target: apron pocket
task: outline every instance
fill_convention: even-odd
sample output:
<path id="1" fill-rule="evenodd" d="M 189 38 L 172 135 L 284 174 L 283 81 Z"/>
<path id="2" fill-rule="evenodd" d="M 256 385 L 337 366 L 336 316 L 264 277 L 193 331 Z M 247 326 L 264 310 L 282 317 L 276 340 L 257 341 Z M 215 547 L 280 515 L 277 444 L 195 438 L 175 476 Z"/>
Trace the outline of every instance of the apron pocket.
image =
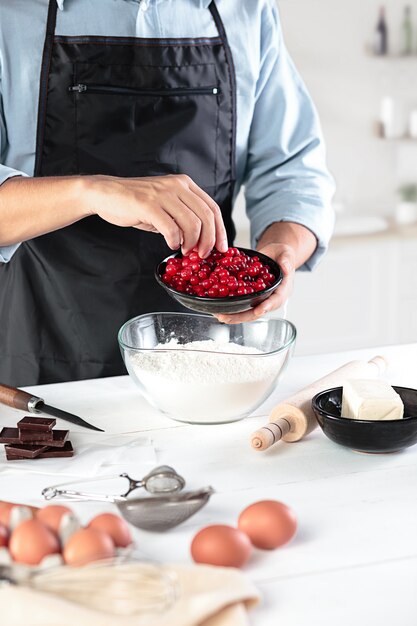
<path id="1" fill-rule="evenodd" d="M 221 95 L 214 66 L 194 66 L 191 75 L 194 84 L 190 85 L 190 74 L 184 75 L 184 68 L 128 66 L 99 66 L 91 64 L 76 65 L 73 84 L 68 88 L 74 100 L 76 117 L 77 167 L 81 174 L 102 174 L 137 177 L 150 175 L 187 174 L 202 188 L 217 186 L 217 141 Z"/>

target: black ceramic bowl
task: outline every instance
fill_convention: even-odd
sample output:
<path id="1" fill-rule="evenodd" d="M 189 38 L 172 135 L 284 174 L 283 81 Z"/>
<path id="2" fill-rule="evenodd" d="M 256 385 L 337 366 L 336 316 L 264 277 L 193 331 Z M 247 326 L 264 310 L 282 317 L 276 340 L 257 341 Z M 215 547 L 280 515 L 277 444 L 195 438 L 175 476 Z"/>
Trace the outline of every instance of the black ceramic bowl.
<path id="1" fill-rule="evenodd" d="M 342 387 L 333 388 L 317 394 L 312 401 L 312 407 L 318 422 L 325 435 L 336 443 L 361 452 L 374 453 L 383 453 L 396 452 L 417 443 L 417 389 L 393 386 L 393 388 L 400 396 L 404 405 L 404 418 L 399 420 L 374 421 L 368 420 L 358 420 L 341 417 Z"/>
<path id="2" fill-rule="evenodd" d="M 283 274 L 281 269 L 277 263 L 271 258 L 256 251 L 244 248 L 237 248 L 241 251 L 251 257 L 258 256 L 262 263 L 268 266 L 273 274 L 276 276 L 276 280 L 268 287 L 262 291 L 247 295 L 218 298 L 201 297 L 187 294 L 178 291 L 164 283 L 161 278 L 164 273 L 168 259 L 172 257 L 182 257 L 181 253 L 176 253 L 165 259 L 156 266 L 155 275 L 157 281 L 168 293 L 173 298 L 185 307 L 195 311 L 212 314 L 229 313 L 237 313 L 245 311 L 255 307 L 265 300 L 277 289 L 283 278 Z"/>

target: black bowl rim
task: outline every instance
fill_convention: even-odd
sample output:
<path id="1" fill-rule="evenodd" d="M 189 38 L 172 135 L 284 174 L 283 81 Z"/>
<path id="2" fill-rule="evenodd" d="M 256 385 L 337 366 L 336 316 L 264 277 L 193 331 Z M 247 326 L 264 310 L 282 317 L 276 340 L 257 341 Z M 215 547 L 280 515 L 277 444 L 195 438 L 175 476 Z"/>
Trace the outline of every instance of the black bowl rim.
<path id="1" fill-rule="evenodd" d="M 119 329 L 117 337 L 119 346 L 127 350 L 144 352 L 145 351 L 151 352 L 155 348 L 140 348 L 127 345 L 121 338 L 124 329 L 130 324 L 140 319 L 154 315 L 175 315 L 187 317 L 195 317 L 206 318 L 215 324 L 216 322 L 212 315 L 197 312 L 192 313 L 173 311 L 158 311 L 156 312 L 150 312 L 133 317 L 126 321 Z M 272 318 L 270 319 L 260 319 L 249 322 L 240 322 L 240 324 L 262 324 L 279 321 L 283 322 L 292 330 L 292 334 L 289 340 L 282 346 L 278 349 L 270 352 L 263 352 L 259 354 L 241 353 L 242 356 L 265 357 L 278 354 L 291 348 L 295 344 L 297 337 L 297 330 L 295 325 L 290 321 L 285 318 Z M 203 350 L 192 350 L 195 352 L 208 353 L 213 354 L 212 352 Z M 218 322 L 219 326 L 225 326 L 220 322 Z M 231 354 L 218 352 L 217 354 Z"/>
<path id="2" fill-rule="evenodd" d="M 160 274 L 159 269 L 162 264 L 167 262 L 170 258 L 174 258 L 181 254 L 180 252 L 175 252 L 164 259 L 157 264 L 154 274 L 157 281 L 161 286 L 175 296 L 179 295 L 181 297 L 188 298 L 194 301 L 204 303 L 215 303 L 232 302 L 236 303 L 248 301 L 256 297 L 261 297 L 275 291 L 282 281 L 284 276 L 281 267 L 270 257 L 262 253 L 255 250 L 234 246 L 239 250 L 247 254 L 248 252 L 252 254 L 252 256 L 259 256 L 260 259 L 264 259 L 275 271 L 278 271 L 278 276 L 275 282 L 264 290 L 239 296 L 228 296 L 220 298 L 213 298 L 202 296 L 197 296 L 192 294 L 188 294 L 184 292 L 179 292 L 162 281 Z"/>
<path id="3" fill-rule="evenodd" d="M 321 391 L 312 398 L 312 408 L 327 419 L 338 422 L 372 425 L 381 424 L 391 424 L 408 423 L 414 420 L 417 421 L 417 415 L 404 418 L 401 420 L 361 420 L 339 416 L 335 416 L 328 413 L 318 406 L 318 402 L 323 395 L 336 391 L 343 390 L 343 386 L 338 386 Z M 415 392 L 417 395 L 417 389 L 395 385 L 391 385 L 395 390 L 398 389 Z"/>

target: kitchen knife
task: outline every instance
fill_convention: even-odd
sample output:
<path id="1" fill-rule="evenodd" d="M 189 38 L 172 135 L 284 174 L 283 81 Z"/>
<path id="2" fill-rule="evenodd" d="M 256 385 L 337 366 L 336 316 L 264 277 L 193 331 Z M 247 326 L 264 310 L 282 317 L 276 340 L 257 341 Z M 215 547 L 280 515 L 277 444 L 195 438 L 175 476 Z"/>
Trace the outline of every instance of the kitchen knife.
<path id="1" fill-rule="evenodd" d="M 33 414 L 44 413 L 61 419 L 74 424 L 93 430 L 103 432 L 103 430 L 90 424 L 83 419 L 75 415 L 45 404 L 43 399 L 16 388 L 0 384 L 0 403 L 4 404 L 10 407 L 29 412 Z"/>

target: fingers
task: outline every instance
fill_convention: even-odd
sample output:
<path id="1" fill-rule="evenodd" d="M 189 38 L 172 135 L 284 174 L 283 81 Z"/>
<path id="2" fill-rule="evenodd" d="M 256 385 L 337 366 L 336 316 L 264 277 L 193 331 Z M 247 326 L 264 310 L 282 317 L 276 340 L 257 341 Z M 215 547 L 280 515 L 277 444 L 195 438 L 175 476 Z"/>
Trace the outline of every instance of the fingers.
<path id="1" fill-rule="evenodd" d="M 171 175 L 126 179 L 120 179 L 116 177 L 98 177 L 92 190 L 90 202 L 94 205 L 94 212 L 109 223 L 124 227 L 132 227 L 153 232 L 157 231 L 163 235 L 171 249 L 177 249 L 181 246 L 185 255 L 195 248 L 201 257 L 205 259 L 215 246 L 222 251 L 227 251 L 227 237 L 220 209 L 216 202 L 186 175 Z"/>
<path id="2" fill-rule="evenodd" d="M 153 232 L 158 232 L 163 235 L 167 244 L 172 250 L 176 250 L 181 246 L 182 240 L 182 233 L 177 223 L 170 216 L 166 211 L 154 211 L 152 218 L 152 224 L 150 228 L 148 227 L 144 229 Z M 135 227 L 143 230 L 142 224 Z"/>
<path id="3" fill-rule="evenodd" d="M 190 182 L 190 188 L 201 200 L 205 201 L 213 213 L 215 222 L 215 247 L 221 252 L 226 252 L 228 248 L 228 244 L 227 235 L 221 211 L 217 203 L 205 192 L 192 181 Z"/>
<path id="4" fill-rule="evenodd" d="M 194 249 L 197 245 L 201 238 L 201 232 L 203 225 L 201 220 L 183 201 L 173 194 L 165 199 L 163 207 L 162 207 L 175 222 L 178 226 L 181 233 L 181 245 L 183 254 Z"/>
<path id="5" fill-rule="evenodd" d="M 239 313 L 233 314 L 215 315 L 220 322 L 227 324 L 235 324 L 257 320 L 269 312 L 281 308 L 289 297 L 283 281 L 274 293 L 266 300 L 253 309 Z"/>
<path id="6" fill-rule="evenodd" d="M 183 255 L 187 253 L 196 248 L 201 258 L 206 258 L 215 245 L 216 240 L 215 221 L 213 212 L 205 202 L 191 190 L 187 189 L 180 194 L 180 199 L 189 210 L 184 227 L 184 242 L 182 248 Z M 196 220 L 199 226 L 198 231 L 195 227 Z"/>
<path id="7" fill-rule="evenodd" d="M 278 309 L 285 304 L 292 292 L 295 271 L 294 254 L 292 250 L 286 246 L 278 244 L 272 244 L 261 249 L 260 252 L 275 259 L 282 269 L 283 275 L 283 279 L 275 292 L 267 299 L 251 310 L 240 313 L 229 315 L 231 314 L 215 315 L 220 322 L 228 324 L 234 324 L 253 321 L 261 317 L 270 312 Z"/>

